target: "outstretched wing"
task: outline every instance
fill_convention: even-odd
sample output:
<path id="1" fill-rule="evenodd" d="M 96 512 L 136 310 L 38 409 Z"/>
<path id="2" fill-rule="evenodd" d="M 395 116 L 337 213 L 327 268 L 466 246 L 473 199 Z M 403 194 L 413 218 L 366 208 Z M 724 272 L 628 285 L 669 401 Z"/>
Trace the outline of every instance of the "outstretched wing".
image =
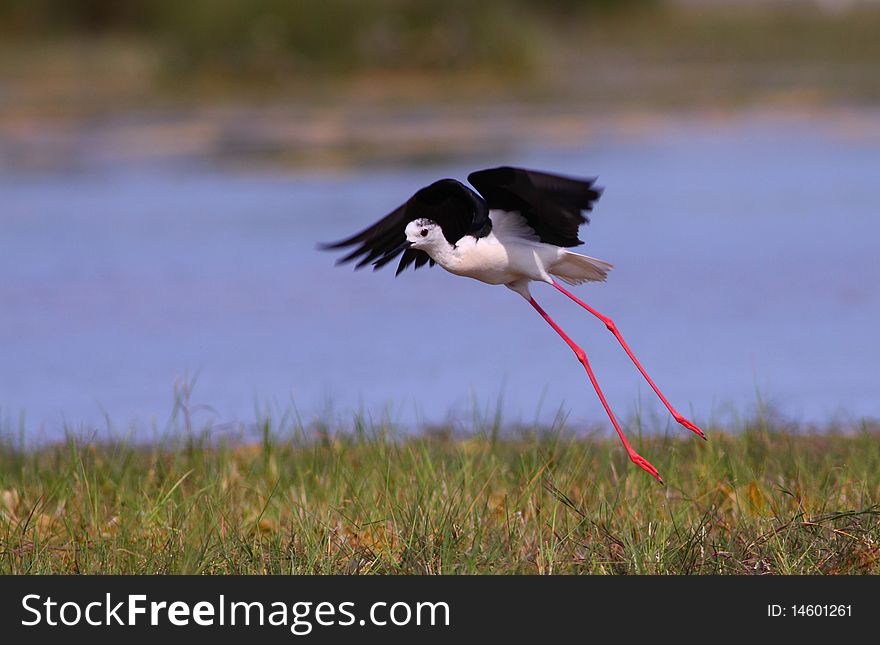
<path id="1" fill-rule="evenodd" d="M 412 264 L 416 270 L 425 264 L 433 266 L 434 262 L 424 251 L 409 248 L 405 234 L 406 225 L 415 220 L 428 218 L 440 226 L 447 241 L 453 245 L 465 235 L 470 234 L 486 235 L 491 229 L 491 221 L 488 216 L 488 208 L 482 198 L 464 184 L 452 179 L 442 179 L 418 191 L 405 203 L 371 226 L 352 236 L 338 242 L 321 245 L 326 251 L 355 246 L 354 250 L 339 260 L 337 265 L 357 260 L 356 270 L 371 263 L 376 271 L 402 254 L 396 275 Z"/>
<path id="2" fill-rule="evenodd" d="M 519 212 L 542 242 L 570 248 L 584 243 L 578 238 L 578 228 L 589 221 L 584 212 L 590 212 L 601 194 L 601 188 L 594 186 L 595 178 L 578 179 L 530 170 L 505 166 L 471 173 L 467 178 L 487 201 L 490 209 Z"/>

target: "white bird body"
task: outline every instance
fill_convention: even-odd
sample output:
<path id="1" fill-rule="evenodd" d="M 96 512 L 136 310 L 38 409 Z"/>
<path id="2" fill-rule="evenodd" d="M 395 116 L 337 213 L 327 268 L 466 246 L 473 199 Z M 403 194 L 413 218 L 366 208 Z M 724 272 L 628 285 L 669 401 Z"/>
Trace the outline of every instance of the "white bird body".
<path id="1" fill-rule="evenodd" d="M 589 281 L 604 281 L 613 266 L 605 261 L 573 252 L 570 248 L 584 243 L 578 238 L 578 228 L 589 221 L 583 213 L 591 211 L 601 192 L 592 179 L 579 179 L 519 168 L 500 167 L 471 173 L 468 178 L 479 193 L 453 179 L 442 179 L 418 191 L 405 203 L 368 228 L 346 239 L 323 246 L 327 249 L 356 248 L 338 262 L 357 261 L 356 269 L 371 264 L 375 271 L 400 256 L 396 275 L 410 267 L 438 264 L 450 273 L 494 285 L 504 285 L 524 297 L 574 352 L 584 368 L 612 424 L 632 461 L 662 483 L 659 472 L 630 445 L 601 390 L 585 353 L 544 310 L 530 294 L 529 284 L 534 281 L 549 284 L 600 320 L 613 335 L 678 423 L 705 439 L 702 430 L 675 410 L 637 360 L 612 320 L 565 289 L 553 277 L 574 285 Z"/>
<path id="2" fill-rule="evenodd" d="M 424 251 L 438 264 L 450 273 L 494 285 L 503 284 L 529 300 L 528 282 L 537 281 L 552 284 L 554 275 L 571 284 L 579 284 L 586 281 L 604 281 L 612 267 L 610 263 L 574 252 L 562 247 L 541 242 L 519 213 L 500 210 L 489 210 L 493 230 L 480 239 L 465 235 L 454 246 L 449 243 L 435 224 L 424 220 L 413 221 L 405 231 L 412 248 Z"/>

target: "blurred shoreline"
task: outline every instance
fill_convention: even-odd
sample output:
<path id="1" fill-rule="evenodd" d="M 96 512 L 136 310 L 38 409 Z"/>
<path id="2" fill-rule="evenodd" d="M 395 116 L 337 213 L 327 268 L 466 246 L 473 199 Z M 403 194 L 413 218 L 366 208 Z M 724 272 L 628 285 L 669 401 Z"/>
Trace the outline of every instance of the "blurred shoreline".
<path id="1" fill-rule="evenodd" d="M 528 150 L 566 150 L 609 141 L 635 141 L 687 131 L 687 136 L 760 127 L 791 127 L 819 131 L 831 137 L 862 143 L 880 141 L 880 108 L 780 104 L 721 109 L 661 110 L 624 110 L 595 114 L 579 106 L 496 105 L 410 106 L 391 109 L 357 106 L 331 108 L 279 105 L 251 106 L 233 105 L 130 111 L 93 119 L 53 119 L 43 118 L 0 120 L 0 172 L 11 176 L 34 173 L 100 170 L 163 165 L 243 170 L 344 172 L 353 168 L 415 166 L 447 163 L 464 159 L 488 163 L 518 156 Z"/>
<path id="2" fill-rule="evenodd" d="M 872 3 L 798 2 L 699 6 L 680 2 L 629 2 L 613 9 L 600 2 L 490 3 L 475 13 L 459 2 L 432 5 L 419 14 L 414 3 L 384 1 L 384 14 L 367 18 L 357 4 L 334 0 L 321 9 L 295 3 L 228 3 L 240 13 L 222 14 L 198 2 L 185 14 L 163 2 L 139 7 L 153 21 L 144 27 L 136 10 L 126 14 L 111 3 L 92 2 L 90 12 L 45 24 L 24 10 L 10 10 L 0 50 L 0 173 L 76 169 L 109 163 L 177 160 L 277 168 L 343 169 L 355 165 L 425 164 L 455 158 L 498 158 L 534 145 L 549 148 L 579 145 L 607 135 L 636 136 L 681 124 L 718 126 L 753 119 L 815 123 L 855 138 L 878 136 L 880 103 L 880 38 L 880 7 Z M 347 17 L 366 21 L 356 28 L 344 23 Z"/>

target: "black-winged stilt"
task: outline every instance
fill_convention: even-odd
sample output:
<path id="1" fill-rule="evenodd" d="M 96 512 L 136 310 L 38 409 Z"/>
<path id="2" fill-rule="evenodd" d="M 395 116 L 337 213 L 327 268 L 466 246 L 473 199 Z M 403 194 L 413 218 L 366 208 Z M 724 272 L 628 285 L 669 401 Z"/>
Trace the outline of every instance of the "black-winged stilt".
<path id="1" fill-rule="evenodd" d="M 658 470 L 632 448 L 606 400 L 583 349 L 577 345 L 531 296 L 528 283 L 535 281 L 548 283 L 603 322 L 614 335 L 630 358 L 677 422 L 705 439 L 704 431 L 673 408 L 636 358 L 612 320 L 573 295 L 554 278 L 574 286 L 589 281 L 604 281 L 612 265 L 604 261 L 573 252 L 568 248 L 584 244 L 578 237 L 579 226 L 590 220 L 582 213 L 591 211 L 602 192 L 593 179 L 581 179 L 511 167 L 500 167 L 471 173 L 467 178 L 480 194 L 454 179 L 442 179 L 418 191 L 404 204 L 365 230 L 339 242 L 323 245 L 323 249 L 357 248 L 339 260 L 339 264 L 357 260 L 356 269 L 372 264 L 375 271 L 401 255 L 396 274 L 412 265 L 415 270 L 426 264 L 438 264 L 451 273 L 495 285 L 502 284 L 519 294 L 541 315 L 574 352 L 582 365 L 631 460 L 662 483 Z"/>

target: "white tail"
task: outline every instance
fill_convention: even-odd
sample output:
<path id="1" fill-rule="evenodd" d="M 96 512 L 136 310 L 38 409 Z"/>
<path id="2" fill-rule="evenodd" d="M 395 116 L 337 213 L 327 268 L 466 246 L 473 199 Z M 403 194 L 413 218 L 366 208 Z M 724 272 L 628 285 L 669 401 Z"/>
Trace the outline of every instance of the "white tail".
<path id="1" fill-rule="evenodd" d="M 569 284 L 576 285 L 589 281 L 605 281 L 608 273 L 614 266 L 606 261 L 568 251 L 563 249 L 561 258 L 550 268 L 550 273 Z"/>

